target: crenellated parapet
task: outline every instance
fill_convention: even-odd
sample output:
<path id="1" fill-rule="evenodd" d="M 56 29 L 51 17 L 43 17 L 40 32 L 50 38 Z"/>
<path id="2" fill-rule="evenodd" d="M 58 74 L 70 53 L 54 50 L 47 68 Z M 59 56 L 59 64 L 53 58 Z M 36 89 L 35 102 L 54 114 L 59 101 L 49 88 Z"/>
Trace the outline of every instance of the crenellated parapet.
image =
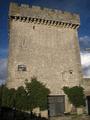
<path id="1" fill-rule="evenodd" d="M 80 19 L 79 15 L 70 13 L 68 12 L 66 12 L 58 10 L 54 9 L 56 10 L 49 9 L 47 8 L 35 7 L 37 6 L 22 5 L 24 4 L 19 5 L 15 3 L 11 3 L 10 5 L 9 18 L 10 20 L 14 20 L 18 21 L 16 20 L 23 22 L 28 22 L 26 23 L 33 22 L 35 24 L 42 24 L 46 25 L 62 27 L 69 28 L 77 29 L 80 25 Z"/>

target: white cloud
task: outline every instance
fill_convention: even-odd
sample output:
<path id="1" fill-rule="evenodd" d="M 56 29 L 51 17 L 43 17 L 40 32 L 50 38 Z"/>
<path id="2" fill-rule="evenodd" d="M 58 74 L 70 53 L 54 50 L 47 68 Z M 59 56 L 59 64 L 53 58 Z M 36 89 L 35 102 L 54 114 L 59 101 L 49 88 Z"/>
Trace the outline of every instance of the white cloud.
<path id="1" fill-rule="evenodd" d="M 0 84 L 4 83 L 7 77 L 7 59 L 0 59 Z"/>
<path id="2" fill-rule="evenodd" d="M 90 42 L 90 36 L 82 36 L 84 37 L 80 37 L 80 41 L 85 43 L 85 44 L 89 42 Z"/>
<path id="3" fill-rule="evenodd" d="M 79 40 L 81 51 L 80 56 L 81 54 L 81 62 L 83 71 L 84 77 L 89 77 L 90 79 L 90 36 L 82 36 L 84 37 L 80 37 Z"/>
<path id="4" fill-rule="evenodd" d="M 83 71 L 84 77 L 89 77 L 90 79 L 90 52 L 86 51 L 85 52 L 81 52 L 81 62 Z"/>
<path id="5" fill-rule="evenodd" d="M 90 48 L 90 36 L 82 36 L 84 37 L 80 37 L 79 40 L 81 50 L 85 50 L 85 49 Z M 90 49 L 89 49 L 89 50 L 90 50 Z"/>
<path id="6" fill-rule="evenodd" d="M 81 62 L 84 67 L 86 67 L 90 65 L 90 53 L 86 51 L 87 52 L 81 52 Z"/>

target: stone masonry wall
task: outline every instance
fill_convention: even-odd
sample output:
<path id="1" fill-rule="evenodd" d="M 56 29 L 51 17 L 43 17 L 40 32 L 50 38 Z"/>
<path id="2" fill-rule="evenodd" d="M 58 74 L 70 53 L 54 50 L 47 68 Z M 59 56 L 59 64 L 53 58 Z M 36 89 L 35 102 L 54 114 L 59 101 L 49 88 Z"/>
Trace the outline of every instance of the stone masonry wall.
<path id="1" fill-rule="evenodd" d="M 20 6 L 19 6 L 15 4 L 11 4 L 10 6 L 9 19 L 9 47 L 8 68 L 8 75 L 7 86 L 10 88 L 16 88 L 22 85 L 24 85 L 25 79 L 31 80 L 31 77 L 36 76 L 38 80 L 42 82 L 50 89 L 51 93 L 51 95 L 64 95 L 63 90 L 62 91 L 63 86 L 72 86 L 79 85 L 82 81 L 82 76 L 80 58 L 80 54 L 78 40 L 77 28 L 78 28 L 80 24 L 80 20 L 78 15 L 60 11 L 56 10 L 52 10 L 44 8 L 42 9 L 39 7 L 27 7 L 26 5 Z M 18 71 L 18 65 L 25 65 L 26 67 L 26 71 Z M 65 98 L 65 109 L 69 109 L 69 104 L 66 96 Z"/>
<path id="2" fill-rule="evenodd" d="M 39 80 L 45 83 L 51 90 L 53 94 L 59 94 L 61 90 L 60 88 L 61 88 L 65 85 L 74 86 L 72 85 L 79 84 L 79 83 L 81 79 L 80 61 L 78 49 L 77 38 L 77 31 L 73 29 L 67 28 L 59 28 L 51 27 L 43 25 L 35 25 L 31 23 L 28 23 L 16 21 L 13 20 L 11 23 L 10 32 L 10 44 L 9 73 L 9 78 L 10 82 L 9 86 L 13 87 L 17 87 L 23 84 L 23 83 L 25 79 L 29 79 L 29 81 L 32 76 L 36 76 L 38 79 Z M 22 71 L 18 71 L 18 65 L 19 65 L 22 64 L 26 65 L 27 69 L 28 70 L 24 72 Z"/>
<path id="3" fill-rule="evenodd" d="M 79 26 L 80 22 L 80 18 L 78 14 L 68 12 L 64 11 L 61 11 L 56 9 L 52 9 L 44 8 L 37 6 L 31 6 L 24 4 L 19 5 L 15 3 L 11 3 L 10 6 L 9 12 L 9 16 L 22 16 L 26 17 L 24 16 L 29 17 L 31 16 L 33 18 L 44 19 L 48 20 L 59 21 L 63 22 L 68 23 L 78 24 Z"/>

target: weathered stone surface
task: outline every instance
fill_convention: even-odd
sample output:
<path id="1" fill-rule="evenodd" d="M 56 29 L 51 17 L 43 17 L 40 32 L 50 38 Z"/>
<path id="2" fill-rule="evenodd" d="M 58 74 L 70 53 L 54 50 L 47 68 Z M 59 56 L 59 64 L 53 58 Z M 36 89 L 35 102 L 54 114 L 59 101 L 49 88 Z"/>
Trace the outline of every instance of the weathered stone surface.
<path id="1" fill-rule="evenodd" d="M 59 21 L 63 22 L 68 23 L 78 24 L 79 26 L 80 22 L 80 19 L 78 14 L 71 13 L 67 12 L 54 9 L 42 8 L 38 6 L 21 5 L 15 4 L 16 3 L 12 3 L 10 4 L 10 8 L 9 15 L 12 16 L 16 16 L 20 15 L 18 16 L 23 16 L 41 19 L 51 20 L 55 21 Z"/>
<path id="2" fill-rule="evenodd" d="M 17 87 L 22 84 L 17 84 L 20 82 L 22 83 L 22 80 L 29 79 L 33 76 L 37 76 L 38 80 L 39 80 L 43 81 L 46 85 L 51 86 L 53 92 L 56 94 L 56 90 L 59 94 L 60 90 L 60 85 L 61 87 L 61 89 L 64 85 L 68 85 L 70 86 L 79 84 L 80 79 L 81 81 L 80 66 L 80 60 L 77 38 L 77 34 L 76 30 L 70 29 L 60 28 L 48 27 L 44 25 L 35 25 L 35 29 L 33 29 L 34 24 L 30 23 L 24 23 L 17 21 L 13 21 L 11 22 L 10 33 L 10 56 L 9 60 L 10 60 L 8 68 L 10 69 L 9 72 L 11 72 L 10 76 L 8 77 L 12 77 L 10 79 L 14 84 L 14 80 L 17 85 L 13 84 L 13 85 Z M 20 71 L 17 70 L 19 64 L 25 64 L 27 68 L 27 71 L 24 72 Z M 55 87 L 54 83 L 58 84 Z M 72 73 L 69 72 L 72 71 Z M 16 81 L 17 78 L 17 83 Z"/>
<path id="3" fill-rule="evenodd" d="M 41 24 L 42 22 L 41 21 L 39 25 L 38 23 L 24 21 L 25 19 L 22 20 L 15 18 L 9 20 L 10 29 L 9 30 L 9 50 L 8 71 L 8 77 L 7 86 L 10 88 L 14 87 L 15 88 L 20 87 L 18 86 L 24 85 L 25 79 L 31 80 L 31 77 L 36 76 L 38 80 L 42 82 L 50 89 L 51 93 L 51 95 L 64 95 L 63 90 L 62 91 L 63 86 L 73 86 L 78 85 L 81 83 L 82 79 L 81 67 L 80 58 L 80 54 L 78 40 L 77 29 L 75 29 L 70 26 L 66 28 L 64 25 L 66 24 L 62 24 L 62 26 L 51 26 L 45 24 Z M 29 15 L 32 16 L 32 15 L 36 17 L 38 15 L 42 20 L 42 18 L 49 19 L 49 18 L 56 21 L 56 20 L 61 21 L 65 21 L 68 23 L 72 20 L 71 24 L 73 23 L 77 25 L 78 23 L 79 25 L 79 18 L 77 15 L 73 15 L 70 13 L 65 13 L 67 12 L 62 13 L 61 11 L 54 10 L 54 11 L 47 9 L 42 9 L 35 7 L 30 8 L 22 7 L 13 4 L 10 8 L 10 16 L 18 15 L 19 16 L 23 15 L 23 12 L 27 17 L 27 9 L 28 11 L 32 10 L 31 11 Z M 70 105 L 68 102 L 67 97 L 65 97 L 65 111 L 70 112 Z M 18 71 L 18 65 L 25 65 L 26 67 L 26 71 Z M 22 13 L 20 11 L 21 9 Z"/>

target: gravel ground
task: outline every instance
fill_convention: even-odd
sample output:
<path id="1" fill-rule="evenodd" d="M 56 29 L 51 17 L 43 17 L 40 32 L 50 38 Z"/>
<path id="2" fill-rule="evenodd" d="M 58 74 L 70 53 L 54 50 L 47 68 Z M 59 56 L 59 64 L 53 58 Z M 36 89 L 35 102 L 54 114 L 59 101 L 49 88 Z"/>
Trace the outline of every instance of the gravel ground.
<path id="1" fill-rule="evenodd" d="M 82 115 L 78 116 L 74 115 L 72 116 L 68 116 L 56 117 L 50 118 L 50 120 L 90 120 L 90 116 L 84 115 L 80 116 Z"/>

